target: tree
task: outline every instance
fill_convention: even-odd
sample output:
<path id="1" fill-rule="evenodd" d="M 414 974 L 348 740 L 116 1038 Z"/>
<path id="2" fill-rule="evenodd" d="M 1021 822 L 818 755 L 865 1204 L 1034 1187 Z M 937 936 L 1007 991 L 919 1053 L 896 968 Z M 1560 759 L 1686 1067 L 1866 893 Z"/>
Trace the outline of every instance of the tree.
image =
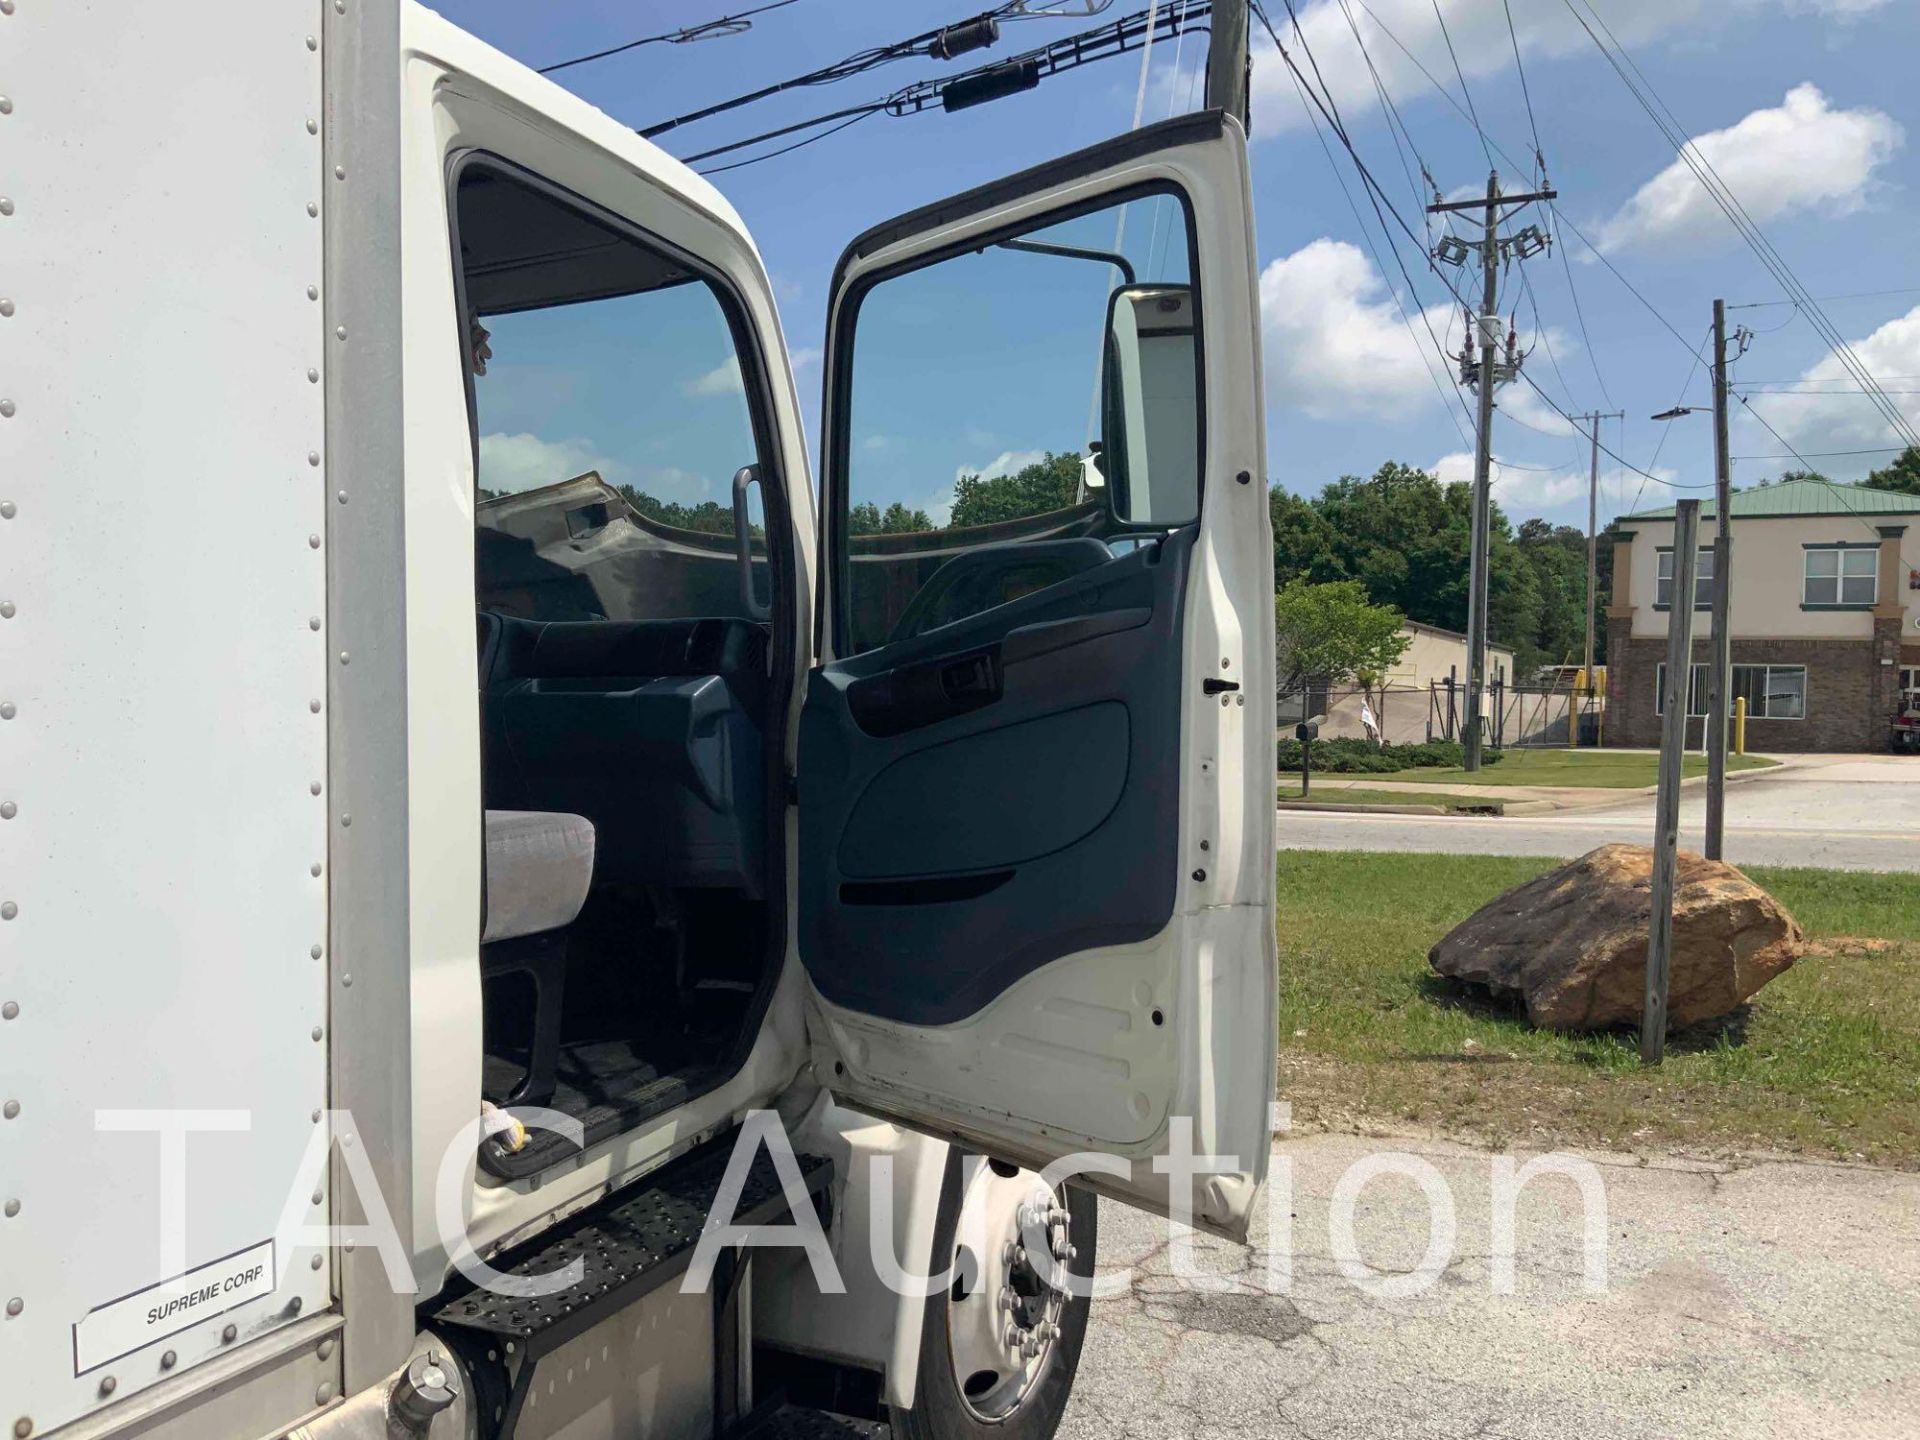
<path id="1" fill-rule="evenodd" d="M 1074 452 L 1045 452 L 1044 458 L 1008 475 L 986 477 L 976 474 L 959 476 L 954 486 L 955 497 L 949 522 L 952 527 L 974 526 L 1041 514 L 1072 507 L 1077 503 L 1082 471 L 1081 457 Z"/>
<path id="2" fill-rule="evenodd" d="M 924 532 L 937 528 L 929 516 L 922 510 L 908 508 L 900 502 L 892 502 L 883 513 L 875 502 L 864 502 L 851 507 L 849 514 L 849 535 L 856 536 Z"/>
<path id="3" fill-rule="evenodd" d="M 620 484 L 616 490 L 634 511 L 668 526 L 705 533 L 728 535 L 734 534 L 734 519 L 731 507 L 724 507 L 713 501 L 704 501 L 695 506 L 661 499 L 628 484 Z"/>
<path id="4" fill-rule="evenodd" d="M 1890 465 L 1868 472 L 1865 483 L 1868 487 L 1910 494 L 1920 495 L 1920 447 L 1909 446 Z"/>
<path id="5" fill-rule="evenodd" d="M 1317 584 L 1297 579 L 1288 583 L 1275 598 L 1278 693 L 1285 698 L 1310 687 L 1323 688 L 1356 683 L 1369 690 L 1379 685 L 1403 655 L 1411 640 L 1400 633 L 1404 617 L 1392 607 L 1370 603 L 1363 585 L 1353 579 Z"/>

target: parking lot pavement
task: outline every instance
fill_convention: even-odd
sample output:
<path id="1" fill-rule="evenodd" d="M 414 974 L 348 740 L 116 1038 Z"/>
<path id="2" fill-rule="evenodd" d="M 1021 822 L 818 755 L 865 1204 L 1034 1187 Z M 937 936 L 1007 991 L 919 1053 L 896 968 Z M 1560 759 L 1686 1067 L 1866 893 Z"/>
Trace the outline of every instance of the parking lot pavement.
<path id="1" fill-rule="evenodd" d="M 1920 757 L 1870 756 L 1808 756 L 1776 772 L 1727 786 L 1726 854 L 1733 863 L 1802 865 L 1848 869 L 1920 871 Z M 1419 817 L 1282 810 L 1278 817 L 1278 845 L 1293 848 L 1573 856 L 1610 841 L 1651 842 L 1654 798 L 1637 794 L 1593 809 L 1542 816 L 1467 817 Z M 1682 791 L 1681 846 L 1698 851 L 1704 826 L 1705 790 L 1694 786 Z"/>
<path id="2" fill-rule="evenodd" d="M 1103 1202 L 1099 1251 L 1102 1273 L 1131 1266 L 1115 1298 L 1097 1299 L 1063 1440 L 1245 1436 L 1335 1440 L 1691 1440 L 1702 1437 L 1910 1440 L 1920 1433 L 1920 1175 L 1792 1160 L 1710 1162 L 1589 1154 L 1603 1197 L 1604 1289 L 1590 1293 L 1576 1182 L 1553 1174 L 1532 1179 L 1515 1206 L 1513 1294 L 1494 1294 L 1493 1155 L 1451 1142 L 1316 1135 L 1285 1140 L 1275 1153 L 1291 1167 L 1291 1189 L 1256 1223 L 1253 1249 L 1202 1238 L 1191 1246 L 1221 1294 L 1175 1278 L 1181 1259 L 1164 1223 Z M 1430 1204 L 1414 1181 L 1391 1171 L 1366 1183 L 1353 1207 L 1352 1252 L 1382 1277 L 1425 1287 L 1396 1299 L 1367 1293 L 1341 1272 L 1329 1220 L 1343 1175 L 1351 1187 L 1357 1162 L 1392 1150 L 1402 1152 L 1453 1205 L 1455 1241 L 1428 1257 Z M 1292 1249 L 1291 1285 L 1270 1273 L 1270 1256 Z M 1274 1242 L 1291 1225 L 1291 1247 Z"/>

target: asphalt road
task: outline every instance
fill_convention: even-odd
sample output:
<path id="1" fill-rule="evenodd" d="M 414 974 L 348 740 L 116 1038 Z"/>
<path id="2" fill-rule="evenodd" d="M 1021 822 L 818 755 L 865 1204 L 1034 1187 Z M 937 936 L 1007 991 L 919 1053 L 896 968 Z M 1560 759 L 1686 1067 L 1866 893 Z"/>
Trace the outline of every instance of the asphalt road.
<path id="1" fill-rule="evenodd" d="M 1732 863 L 1804 865 L 1829 868 L 1920 871 L 1920 757 L 1808 757 L 1777 773 L 1728 785 L 1726 855 Z M 1610 806 L 1544 815 L 1491 817 L 1432 817 L 1284 810 L 1278 814 L 1278 845 L 1287 848 L 1573 856 L 1612 841 L 1651 843 L 1654 799 L 1637 795 Z M 1704 822 L 1704 790 L 1694 786 L 1682 792 L 1681 848 L 1699 850 Z"/>
<path id="2" fill-rule="evenodd" d="M 1097 1301 L 1062 1440 L 1157 1440 L 1161 1437 L 1296 1437 L 1300 1440 L 1701 1440 L 1705 1439 L 1911 1440 L 1920 1433 L 1920 1175 L 1800 1161 L 1713 1163 L 1592 1155 L 1605 1197 L 1605 1290 L 1589 1292 L 1578 1191 L 1567 1178 L 1535 1178 L 1516 1203 L 1513 1294 L 1496 1294 L 1489 1259 L 1493 1156 L 1451 1142 L 1320 1135 L 1283 1142 L 1291 1174 L 1292 1279 L 1284 1288 L 1269 1273 L 1273 1226 L 1262 1215 L 1250 1249 L 1205 1239 L 1192 1242 L 1220 1294 L 1176 1278 L 1165 1223 L 1113 1204 L 1101 1205 L 1100 1269 L 1133 1268 L 1118 1296 Z M 1431 1283 L 1419 1293 L 1388 1299 L 1359 1289 L 1336 1263 L 1329 1220 L 1338 1179 L 1367 1154 L 1397 1149 L 1430 1166 L 1454 1205 L 1457 1242 L 1425 1272 Z M 1428 1245 L 1430 1206 L 1412 1180 L 1390 1173 L 1365 1184 L 1352 1213 L 1357 1258 L 1394 1277 L 1419 1271 Z"/>

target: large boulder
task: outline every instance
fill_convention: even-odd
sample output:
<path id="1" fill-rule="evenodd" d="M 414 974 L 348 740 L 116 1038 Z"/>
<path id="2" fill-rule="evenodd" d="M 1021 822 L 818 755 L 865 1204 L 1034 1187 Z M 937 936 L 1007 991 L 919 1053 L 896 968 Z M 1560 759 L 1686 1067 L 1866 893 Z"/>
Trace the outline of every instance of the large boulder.
<path id="1" fill-rule="evenodd" d="M 1613 843 L 1506 892 L 1466 919 L 1430 950 L 1429 963 L 1441 975 L 1521 998 L 1534 1025 L 1569 1030 L 1639 1022 L 1642 1016 L 1649 931 L 1652 849 Z M 1731 865 L 1682 852 L 1677 861 L 1668 1015 L 1670 1026 L 1679 1027 L 1729 1013 L 1793 963 L 1805 943 L 1800 927 L 1778 902 Z"/>

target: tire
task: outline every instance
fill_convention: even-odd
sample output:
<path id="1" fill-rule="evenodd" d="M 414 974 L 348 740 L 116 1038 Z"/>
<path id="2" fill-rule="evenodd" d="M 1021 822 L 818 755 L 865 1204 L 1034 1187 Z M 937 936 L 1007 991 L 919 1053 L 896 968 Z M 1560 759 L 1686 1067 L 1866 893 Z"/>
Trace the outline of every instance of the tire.
<path id="1" fill-rule="evenodd" d="M 931 1265 L 939 1269 L 955 1263 L 961 1276 L 953 1286 L 930 1295 L 925 1302 L 915 1403 L 910 1410 L 892 1412 L 894 1434 L 906 1440 L 1046 1440 L 1054 1434 L 1064 1413 L 1085 1339 L 1091 1301 L 1086 1293 L 1070 1294 L 1059 1302 L 1055 1331 L 1023 1387 L 1010 1372 L 997 1388 L 983 1385 L 980 1370 L 966 1377 L 958 1373 L 954 1340 L 955 1317 L 969 1301 L 996 1299 L 982 1294 L 957 1303 L 955 1297 L 967 1282 L 960 1231 L 970 1157 L 955 1149 L 949 1155 L 934 1233 Z M 1097 1238 L 1097 1208 L 1093 1193 L 1074 1187 L 1065 1187 L 1066 1236 L 1073 1249 L 1065 1271 L 1083 1282 L 1093 1274 Z M 1021 1392 L 1011 1404 L 979 1406 L 1014 1387 Z M 992 1173 L 1007 1178 L 1012 1168 L 994 1163 Z M 1038 1177 L 1022 1171 L 1025 1181 L 1038 1190 Z M 975 1163 L 976 1175 L 986 1169 Z"/>

